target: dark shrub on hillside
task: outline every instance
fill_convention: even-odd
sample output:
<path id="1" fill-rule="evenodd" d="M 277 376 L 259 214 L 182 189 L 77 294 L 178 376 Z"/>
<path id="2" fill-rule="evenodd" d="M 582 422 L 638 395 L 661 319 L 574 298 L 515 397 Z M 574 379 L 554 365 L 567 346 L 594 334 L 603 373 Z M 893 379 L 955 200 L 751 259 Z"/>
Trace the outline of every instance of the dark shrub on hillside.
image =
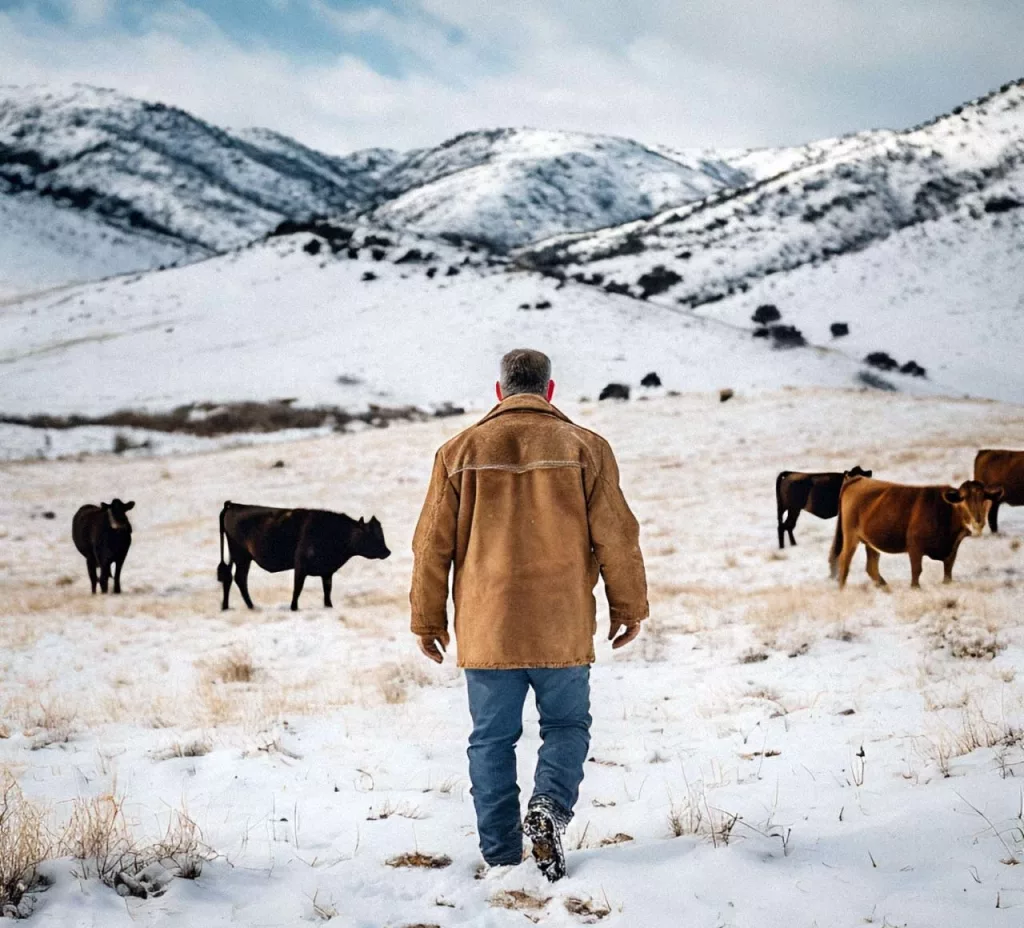
<path id="1" fill-rule="evenodd" d="M 1001 196 L 992 198 L 986 201 L 984 209 L 986 213 L 999 213 L 1006 212 L 1021 207 L 1021 202 L 1009 196 Z"/>
<path id="2" fill-rule="evenodd" d="M 611 281 L 604 286 L 604 289 L 607 293 L 631 296 L 628 284 Z"/>
<path id="3" fill-rule="evenodd" d="M 329 242 L 347 242 L 353 234 L 353 229 L 335 225 L 329 222 L 321 220 L 315 220 L 300 221 L 285 219 L 270 233 L 270 237 L 290 235 L 306 232 L 319 236 Z"/>
<path id="4" fill-rule="evenodd" d="M 775 347 L 786 348 L 796 347 L 805 345 L 806 341 L 800 330 L 793 326 L 789 325 L 772 325 L 770 329 L 771 336 Z"/>
<path id="5" fill-rule="evenodd" d="M 757 328 L 753 330 L 753 337 L 758 338 L 769 338 L 771 335 L 771 329 L 765 326 Z"/>
<path id="6" fill-rule="evenodd" d="M 385 237 L 370 234 L 372 235 L 365 236 L 363 240 L 363 245 L 368 247 L 372 246 L 385 247 L 391 247 L 393 243 L 391 240 Z"/>
<path id="7" fill-rule="evenodd" d="M 356 248 L 348 248 L 347 255 L 349 259 L 357 259 L 359 256 L 359 250 Z"/>
<path id="8" fill-rule="evenodd" d="M 766 325 L 781 319 L 781 314 L 777 307 L 773 304 L 763 304 L 757 307 L 752 317 L 752 321 L 760 325 Z"/>
<path id="9" fill-rule="evenodd" d="M 656 372 L 649 372 L 641 381 L 641 385 L 645 387 L 660 387 L 662 383 L 661 379 Z"/>
<path id="10" fill-rule="evenodd" d="M 628 385 L 617 383 L 608 383 L 602 390 L 599 396 L 599 401 L 610 399 L 628 400 L 630 396 L 630 389 Z"/>
<path id="11" fill-rule="evenodd" d="M 417 248 L 413 248 L 408 250 L 405 254 L 395 260 L 394 264 L 402 264 L 419 262 L 424 260 L 424 254 Z"/>
<path id="12" fill-rule="evenodd" d="M 450 277 L 458 275 L 460 272 L 459 268 L 454 266 L 449 266 L 446 272 L 446 276 Z"/>
<path id="13" fill-rule="evenodd" d="M 730 388 L 724 388 L 720 390 L 719 395 L 720 402 L 722 403 L 726 402 L 732 398 L 735 394 L 734 390 Z"/>
<path id="14" fill-rule="evenodd" d="M 883 370 L 888 371 L 896 370 L 899 366 L 898 362 L 887 353 L 881 351 L 877 351 L 869 354 L 864 358 L 864 362 L 870 366 Z"/>
<path id="15" fill-rule="evenodd" d="M 386 251 L 381 248 L 373 248 L 371 251 L 371 255 L 374 261 L 380 261 L 384 259 L 386 255 Z"/>
<path id="16" fill-rule="evenodd" d="M 550 309 L 552 305 L 550 301 L 544 300 L 545 301 L 540 301 L 535 304 L 535 309 L 540 310 L 545 310 Z"/>
<path id="17" fill-rule="evenodd" d="M 426 270 L 426 275 L 428 279 L 432 279 L 436 275 L 437 271 L 437 267 L 431 267 Z"/>
<path id="18" fill-rule="evenodd" d="M 371 271 L 365 271 L 362 276 L 362 281 L 366 282 L 370 282 L 378 279 L 376 274 Z"/>
<path id="19" fill-rule="evenodd" d="M 303 251 L 311 255 L 316 255 L 320 252 L 322 245 L 321 240 L 313 238 L 309 240 L 303 247 Z"/>
<path id="20" fill-rule="evenodd" d="M 642 290 L 642 298 L 646 299 L 651 296 L 663 293 L 682 280 L 680 275 L 662 265 L 657 265 L 638 279 L 637 284 Z"/>
<path id="21" fill-rule="evenodd" d="M 832 336 L 837 338 L 847 336 L 849 333 L 849 324 L 837 322 L 831 324 L 830 329 Z"/>
<path id="22" fill-rule="evenodd" d="M 926 377 L 927 373 L 925 368 L 912 359 L 900 367 L 900 373 L 916 377 Z"/>

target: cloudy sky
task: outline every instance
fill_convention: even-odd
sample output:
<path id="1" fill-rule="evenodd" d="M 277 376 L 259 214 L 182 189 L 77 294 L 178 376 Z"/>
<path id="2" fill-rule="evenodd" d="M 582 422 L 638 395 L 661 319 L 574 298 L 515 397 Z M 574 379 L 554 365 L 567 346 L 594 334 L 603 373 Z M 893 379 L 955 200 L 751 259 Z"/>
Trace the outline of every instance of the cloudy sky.
<path id="1" fill-rule="evenodd" d="M 1017 0 L 474 0 L 0 0 L 0 84 L 89 82 L 177 105 L 227 126 L 267 125 L 334 153 L 376 145 L 400 148 L 430 145 L 466 129 L 509 125 L 605 132 L 682 147 L 784 145 L 863 128 L 908 126 L 1024 74 L 1024 3 Z"/>

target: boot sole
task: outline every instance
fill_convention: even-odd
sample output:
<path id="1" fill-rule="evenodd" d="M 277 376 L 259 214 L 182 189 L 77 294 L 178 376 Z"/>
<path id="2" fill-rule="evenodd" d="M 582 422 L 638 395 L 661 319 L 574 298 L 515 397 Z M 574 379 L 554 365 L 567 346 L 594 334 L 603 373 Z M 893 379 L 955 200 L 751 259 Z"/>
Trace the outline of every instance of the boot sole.
<path id="1" fill-rule="evenodd" d="M 565 877 L 566 873 L 564 854 L 560 837 L 552 821 L 545 815 L 528 813 L 523 824 L 524 834 L 532 841 L 532 855 L 542 874 L 551 882 L 555 882 Z"/>

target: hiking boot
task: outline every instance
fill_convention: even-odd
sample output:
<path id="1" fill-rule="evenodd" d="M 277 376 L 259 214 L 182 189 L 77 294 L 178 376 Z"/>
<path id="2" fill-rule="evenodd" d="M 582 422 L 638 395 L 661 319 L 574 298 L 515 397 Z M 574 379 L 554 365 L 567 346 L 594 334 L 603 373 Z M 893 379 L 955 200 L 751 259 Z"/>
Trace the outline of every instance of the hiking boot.
<path id="1" fill-rule="evenodd" d="M 530 801 L 527 813 L 523 823 L 523 832 L 532 841 L 532 855 L 543 875 L 552 883 L 566 876 L 565 858 L 561 836 L 568 824 L 570 814 L 553 800 L 546 796 L 537 796 Z"/>

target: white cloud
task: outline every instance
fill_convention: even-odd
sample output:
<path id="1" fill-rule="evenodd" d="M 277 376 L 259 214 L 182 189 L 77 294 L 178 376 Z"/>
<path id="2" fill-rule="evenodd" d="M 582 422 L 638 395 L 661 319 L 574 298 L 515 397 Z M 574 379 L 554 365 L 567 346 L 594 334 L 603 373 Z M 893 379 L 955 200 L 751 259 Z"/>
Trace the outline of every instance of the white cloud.
<path id="1" fill-rule="evenodd" d="M 503 125 L 529 125 L 620 134 L 681 147 L 779 144 L 876 125 L 903 125 L 928 116 L 1018 75 L 1024 38 L 1024 14 L 1007 3 L 964 4 L 950 0 L 905 0 L 900 5 L 876 0 L 745 0 L 682 4 L 672 0 L 516 0 L 514 16 L 507 6 L 470 0 L 422 0 L 417 7 L 340 13 L 320 4 L 324 27 L 386 41 L 409 65 L 403 80 L 381 75 L 359 58 L 344 55 L 327 64 L 301 63 L 265 45 L 243 49 L 183 1 L 152 19 L 144 35 L 130 36 L 90 29 L 76 33 L 0 12 L 0 81 L 11 83 L 83 81 L 175 104 L 222 125 L 268 125 L 318 147 L 338 152 L 376 144 L 401 148 L 431 144 L 465 129 Z M 70 0 L 81 22 L 103 16 L 106 0 Z"/>

